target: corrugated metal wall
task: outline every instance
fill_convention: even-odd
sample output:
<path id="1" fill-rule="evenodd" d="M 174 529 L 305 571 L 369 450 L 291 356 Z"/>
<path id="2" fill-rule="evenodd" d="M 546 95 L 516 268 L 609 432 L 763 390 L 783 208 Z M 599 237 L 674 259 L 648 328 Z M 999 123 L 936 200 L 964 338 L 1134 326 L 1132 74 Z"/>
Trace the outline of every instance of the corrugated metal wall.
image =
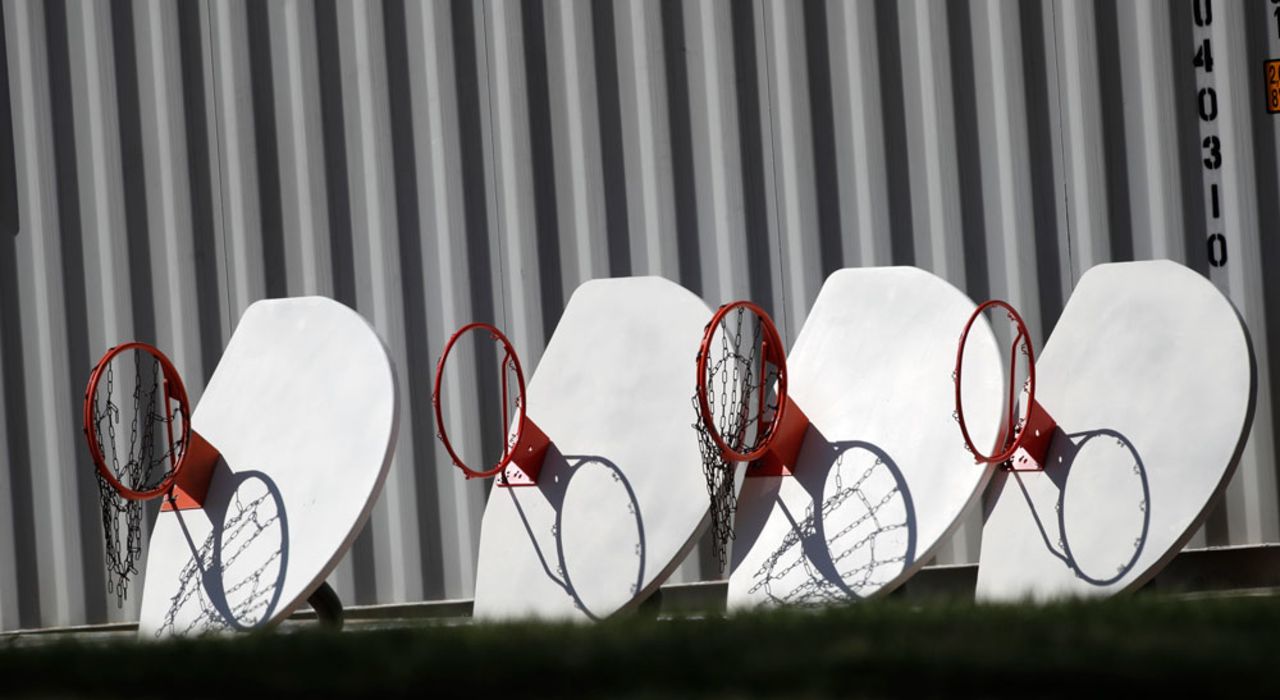
<path id="1" fill-rule="evenodd" d="M 90 365 L 107 346 L 128 337 L 155 342 L 171 354 L 197 398 L 242 310 L 256 298 L 325 293 L 357 308 L 378 327 L 398 363 L 404 408 L 396 461 L 376 514 L 333 580 L 347 602 L 383 602 L 469 596 L 486 485 L 462 480 L 434 441 L 428 380 L 449 330 L 471 319 L 499 322 L 533 367 L 573 287 L 591 277 L 655 273 L 677 280 L 714 304 L 744 296 L 763 302 L 793 340 L 826 273 L 843 266 L 913 264 L 935 271 L 978 298 L 1007 297 L 1023 309 L 1040 346 L 1081 272 L 1104 261 L 1169 256 L 1209 275 L 1245 314 L 1259 360 L 1259 410 L 1240 472 L 1194 545 L 1277 541 L 1280 524 L 1270 346 L 1280 341 L 1280 279 L 1264 272 L 1280 261 L 1280 158 L 1275 117 L 1267 114 L 1261 61 L 1280 54 L 1274 2 L 889 1 L 337 2 L 3 0 L 0 16 L 0 588 L 0 629 L 132 618 L 137 601 L 119 611 L 105 590 L 96 491 L 76 416 Z M 944 562 L 976 559 L 980 523 L 975 514 L 940 557 Z M 487 405 L 455 394 L 450 424 L 477 425 Z M 1192 64 L 1208 39 L 1213 72 Z M 692 560 L 679 576 L 697 579 L 703 564 Z"/>

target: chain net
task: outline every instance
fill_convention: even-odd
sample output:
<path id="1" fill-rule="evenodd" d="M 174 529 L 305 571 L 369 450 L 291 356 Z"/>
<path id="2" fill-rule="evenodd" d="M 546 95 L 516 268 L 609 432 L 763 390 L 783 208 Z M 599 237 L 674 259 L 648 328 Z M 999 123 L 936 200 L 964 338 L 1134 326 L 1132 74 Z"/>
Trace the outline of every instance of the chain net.
<path id="1" fill-rule="evenodd" d="M 124 487 L 137 491 L 153 490 L 171 477 L 185 448 L 180 438 L 186 417 L 180 403 L 167 397 L 160 362 L 146 351 L 135 349 L 116 356 L 110 361 L 92 399 L 92 432 L 107 467 Z M 100 495 L 108 592 L 117 596 L 117 605 L 122 606 L 127 597 L 130 577 L 137 574 L 143 545 L 142 534 L 143 500 L 126 499 L 108 479 L 95 469 Z M 126 441 L 120 427 L 127 414 L 121 407 L 127 400 L 116 392 L 117 366 L 121 364 L 122 384 L 128 385 L 131 374 L 133 387 L 131 407 L 127 407 L 128 437 Z"/>
<path id="2" fill-rule="evenodd" d="M 781 370 L 763 346 L 765 320 L 747 307 L 739 306 L 723 316 L 717 328 L 708 328 L 706 333 L 715 334 L 707 345 L 705 371 L 706 402 L 710 409 L 712 426 L 708 426 L 704 418 L 697 393 L 692 398 L 702 463 L 710 503 L 712 536 L 715 555 L 721 572 L 725 569 L 728 546 L 733 537 L 733 516 L 736 508 L 734 466 L 712 436 L 713 429 L 729 449 L 740 454 L 750 453 L 760 448 L 771 435 L 779 404 L 775 391 Z"/>

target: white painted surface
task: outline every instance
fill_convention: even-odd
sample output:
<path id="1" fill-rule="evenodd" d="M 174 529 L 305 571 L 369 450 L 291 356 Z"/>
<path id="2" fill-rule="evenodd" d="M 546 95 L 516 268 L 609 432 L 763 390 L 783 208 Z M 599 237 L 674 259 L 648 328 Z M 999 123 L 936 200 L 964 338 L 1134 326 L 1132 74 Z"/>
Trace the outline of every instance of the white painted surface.
<path id="1" fill-rule="evenodd" d="M 297 608 L 332 570 L 364 524 L 385 479 L 395 445 L 397 408 L 395 374 L 388 354 L 374 330 L 355 311 L 324 297 L 258 301 L 247 308 L 192 418 L 192 426 L 222 453 L 203 509 L 160 513 L 151 539 L 138 632 L 144 637 L 261 627 L 275 623 Z"/>
<path id="2" fill-rule="evenodd" d="M 728 597 L 729 606 L 824 603 L 864 598 L 889 592 L 920 568 L 949 534 L 988 481 L 992 467 L 976 464 L 965 448 L 954 418 L 953 372 L 959 335 L 977 305 L 946 281 L 916 267 L 841 269 L 827 279 L 787 361 L 790 395 L 812 421 L 798 457 L 795 477 L 745 478 L 738 505 Z M 1002 416 L 1002 365 L 994 335 L 985 319 L 977 320 L 970 333 L 963 378 L 966 420 L 976 445 L 991 452 Z"/>
<path id="3" fill-rule="evenodd" d="M 712 313 L 700 299 L 679 285 L 656 276 L 589 281 L 575 290 L 527 388 L 528 415 L 552 440 L 536 487 L 492 488 L 482 526 L 474 608 L 476 618 L 524 617 L 598 619 L 635 605 L 660 585 L 687 554 L 706 525 L 708 506 L 697 441 L 692 402 L 696 349 Z"/>
<path id="4" fill-rule="evenodd" d="M 977 591 L 979 599 L 1006 600 L 1106 595 L 1134 589 L 1149 580 L 1181 549 L 1222 492 L 1235 469 L 1251 422 L 1256 388 L 1253 358 L 1247 332 L 1233 306 L 1207 279 L 1174 262 L 1158 261 L 1099 265 L 1081 278 L 1037 364 L 1037 399 L 1058 423 L 1044 471 L 996 475 L 985 519 Z"/>

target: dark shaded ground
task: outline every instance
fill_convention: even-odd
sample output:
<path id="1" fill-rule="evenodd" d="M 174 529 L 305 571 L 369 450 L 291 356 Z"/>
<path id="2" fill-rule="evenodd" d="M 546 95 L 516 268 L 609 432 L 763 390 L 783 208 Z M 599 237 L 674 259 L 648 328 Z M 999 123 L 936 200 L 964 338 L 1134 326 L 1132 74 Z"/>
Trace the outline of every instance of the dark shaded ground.
<path id="1" fill-rule="evenodd" d="M 0 649 L 0 694 L 27 696 L 147 695 L 368 696 L 443 694 L 494 697 L 594 695 L 617 696 L 715 696 L 1112 695 L 1121 692 L 1190 694 L 1197 692 L 1275 696 L 1280 687 L 1280 599 L 1266 597 L 1185 601 L 1144 596 L 1100 603 L 1068 603 L 1044 607 L 882 602 L 816 612 L 788 611 L 665 621 L 634 617 L 592 625 L 509 624 L 418 627 L 341 633 L 316 630 L 146 644 L 81 641 Z"/>

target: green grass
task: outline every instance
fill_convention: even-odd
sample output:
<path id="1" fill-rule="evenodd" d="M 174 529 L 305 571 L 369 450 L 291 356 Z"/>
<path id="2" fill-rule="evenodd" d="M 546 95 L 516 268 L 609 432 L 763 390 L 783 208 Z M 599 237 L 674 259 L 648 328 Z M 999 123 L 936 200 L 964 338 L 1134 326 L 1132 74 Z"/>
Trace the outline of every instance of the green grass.
<path id="1" fill-rule="evenodd" d="M 1069 603 L 1046 606 L 913 605 L 892 601 L 815 611 L 780 611 L 696 620 L 661 621 L 631 617 L 595 625 L 519 624 L 415 627 L 350 633 L 309 631 L 150 643 L 61 642 L 0 650 L 0 694 L 73 696 L 97 694 L 195 696 L 248 692 L 286 696 L 465 694 L 478 697 L 546 695 L 664 696 L 683 695 L 743 696 L 1046 695 L 1111 694 L 1129 688 L 1140 692 L 1277 694 L 1280 684 L 1280 599 L 1250 598 L 1186 601 L 1136 597 L 1100 603 Z"/>

